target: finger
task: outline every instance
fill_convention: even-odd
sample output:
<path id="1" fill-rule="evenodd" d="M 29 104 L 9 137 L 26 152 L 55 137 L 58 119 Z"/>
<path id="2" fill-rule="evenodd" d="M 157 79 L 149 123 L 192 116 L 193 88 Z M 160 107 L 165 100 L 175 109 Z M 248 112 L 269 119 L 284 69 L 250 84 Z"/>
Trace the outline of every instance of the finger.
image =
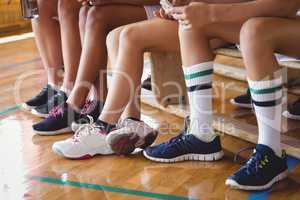
<path id="1" fill-rule="evenodd" d="M 186 16 L 183 14 L 174 14 L 172 15 L 174 19 L 179 20 L 186 20 Z"/>

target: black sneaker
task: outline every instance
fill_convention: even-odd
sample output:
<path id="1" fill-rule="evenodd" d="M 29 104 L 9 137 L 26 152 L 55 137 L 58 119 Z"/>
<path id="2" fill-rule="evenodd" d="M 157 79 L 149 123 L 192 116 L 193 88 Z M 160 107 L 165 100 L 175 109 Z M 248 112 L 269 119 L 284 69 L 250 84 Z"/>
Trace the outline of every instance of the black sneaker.
<path id="1" fill-rule="evenodd" d="M 147 79 L 144 80 L 142 84 L 142 88 L 148 90 L 150 90 L 151 92 L 152 89 L 151 76 L 148 76 Z"/>
<path id="2" fill-rule="evenodd" d="M 46 104 L 48 100 L 54 96 L 57 92 L 51 85 L 47 84 L 36 96 L 22 104 L 22 107 L 26 110 L 30 111 L 35 108 L 42 105 Z"/>
<path id="3" fill-rule="evenodd" d="M 33 125 L 33 129 L 37 135 L 56 135 L 71 132 L 71 128 L 70 127 L 71 123 L 79 118 L 80 114 L 75 111 L 69 106 L 68 107 L 67 103 L 63 103 L 63 104 L 53 108 L 50 112 L 48 117 L 42 121 L 38 123 Z"/>
<path id="4" fill-rule="evenodd" d="M 245 165 L 240 168 L 239 170 L 226 180 L 226 185 L 236 189 L 249 190 L 265 190 L 270 188 L 274 183 L 278 182 L 283 179 L 287 176 L 287 160 L 285 152 L 282 157 L 278 157 L 271 148 L 265 145 L 259 144 L 255 147 L 255 152 Z"/>
<path id="5" fill-rule="evenodd" d="M 299 99 L 292 104 L 288 106 L 288 110 L 283 112 L 283 116 L 285 116 L 287 118 L 296 120 L 300 120 L 300 98 L 297 98 Z"/>
<path id="6" fill-rule="evenodd" d="M 90 100 L 86 102 L 81 111 L 81 115 L 79 119 L 73 122 L 71 126 L 72 131 L 76 132 L 81 125 L 90 123 L 90 117 L 92 118 L 94 122 L 97 121 L 98 118 L 103 108 L 104 104 L 103 102 L 97 101 L 90 101 Z"/>
<path id="7" fill-rule="evenodd" d="M 31 113 L 36 116 L 45 118 L 48 117 L 49 113 L 53 108 L 58 106 L 59 105 L 63 104 L 67 99 L 67 94 L 62 91 L 58 91 L 47 103 L 37 107 L 33 109 L 32 109 Z"/>
<path id="8" fill-rule="evenodd" d="M 236 105 L 240 107 L 247 108 L 252 108 L 252 101 L 249 87 L 247 90 L 247 93 L 236 97 L 230 100 L 231 104 Z"/>

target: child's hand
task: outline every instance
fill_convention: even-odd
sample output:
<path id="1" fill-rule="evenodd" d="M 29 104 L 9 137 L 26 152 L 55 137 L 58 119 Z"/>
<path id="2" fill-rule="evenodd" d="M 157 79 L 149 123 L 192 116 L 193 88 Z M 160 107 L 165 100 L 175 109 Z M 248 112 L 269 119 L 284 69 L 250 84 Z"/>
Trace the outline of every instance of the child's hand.
<path id="1" fill-rule="evenodd" d="M 161 8 L 160 10 L 154 12 L 154 15 L 157 17 L 164 19 L 169 19 L 169 20 L 173 19 L 172 16 L 167 14 L 164 9 Z"/>
<path id="2" fill-rule="evenodd" d="M 210 15 L 209 11 L 209 7 L 207 3 L 193 2 L 186 6 L 184 6 L 171 8 L 171 9 L 167 11 L 167 14 L 173 16 L 173 18 L 177 20 L 183 28 L 188 29 L 197 27 L 201 27 L 210 23 L 211 23 Z"/>

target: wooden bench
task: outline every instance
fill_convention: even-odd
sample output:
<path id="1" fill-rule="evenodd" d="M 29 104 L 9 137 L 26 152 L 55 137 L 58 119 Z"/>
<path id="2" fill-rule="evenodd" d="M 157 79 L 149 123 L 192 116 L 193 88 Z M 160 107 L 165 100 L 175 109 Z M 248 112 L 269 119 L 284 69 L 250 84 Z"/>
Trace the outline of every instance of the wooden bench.
<path id="1" fill-rule="evenodd" d="M 142 102 L 180 117 L 185 117 L 188 113 L 187 97 L 180 57 L 178 54 L 158 53 L 150 53 L 149 57 L 152 77 L 152 83 L 155 89 L 152 91 L 154 98 L 142 97 Z M 241 53 L 236 49 L 222 48 L 217 50 L 216 49 L 215 70 L 215 74 L 229 77 L 235 79 L 234 81 L 239 82 L 244 81 L 244 92 L 246 89 L 246 75 L 241 56 Z M 229 135 L 234 136 L 252 143 L 256 143 L 258 134 L 256 125 L 248 124 L 225 114 L 219 113 L 217 112 L 214 116 L 214 127 L 216 130 Z M 280 64 L 287 69 L 287 74 L 288 89 L 289 93 L 300 95 L 300 91 L 298 87 L 300 75 L 300 62 L 281 62 Z M 293 128 L 292 133 L 284 134 L 282 137 L 282 144 L 289 154 L 294 156 L 300 159 L 300 135 L 295 138 L 294 136 L 300 129 L 300 124 L 298 121 Z M 288 123 L 284 122 L 285 131 L 287 131 Z M 166 84 L 166 83 L 177 82 L 176 88 L 173 84 Z"/>

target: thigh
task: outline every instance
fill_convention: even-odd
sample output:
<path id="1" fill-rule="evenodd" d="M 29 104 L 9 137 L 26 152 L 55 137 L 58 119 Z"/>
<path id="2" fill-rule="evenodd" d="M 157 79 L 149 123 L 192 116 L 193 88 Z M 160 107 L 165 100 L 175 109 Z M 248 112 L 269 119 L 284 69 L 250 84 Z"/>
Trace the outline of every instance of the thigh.
<path id="1" fill-rule="evenodd" d="M 198 31 L 205 33 L 206 36 L 211 39 L 213 38 L 217 38 L 225 42 L 234 43 L 239 43 L 239 38 L 242 25 L 243 24 L 237 23 L 219 23 L 211 25 L 210 25 Z"/>
<path id="2" fill-rule="evenodd" d="M 300 58 L 300 19 L 294 19 L 272 18 L 268 18 L 266 19 L 265 28 L 270 34 L 270 39 L 273 46 L 276 52 L 290 56 Z"/>
<path id="3" fill-rule="evenodd" d="M 133 34 L 135 44 L 142 48 L 146 51 L 153 51 L 174 52 L 178 52 L 180 48 L 179 48 L 178 25 L 176 21 L 167 20 L 158 18 L 153 18 L 155 19 L 140 22 L 132 24 L 126 26 L 125 29 L 130 30 L 131 34 Z"/>
<path id="4" fill-rule="evenodd" d="M 114 29 L 120 26 L 128 24 L 133 23 L 147 19 L 146 13 L 144 7 L 139 6 L 125 5 L 126 4 L 122 5 L 118 4 L 120 5 L 114 5 L 96 6 L 92 7 L 89 12 L 88 18 L 91 17 L 96 18 L 98 19 L 98 23 L 103 23 L 107 26 L 109 31 Z M 90 13 L 94 13 L 91 16 Z"/>

